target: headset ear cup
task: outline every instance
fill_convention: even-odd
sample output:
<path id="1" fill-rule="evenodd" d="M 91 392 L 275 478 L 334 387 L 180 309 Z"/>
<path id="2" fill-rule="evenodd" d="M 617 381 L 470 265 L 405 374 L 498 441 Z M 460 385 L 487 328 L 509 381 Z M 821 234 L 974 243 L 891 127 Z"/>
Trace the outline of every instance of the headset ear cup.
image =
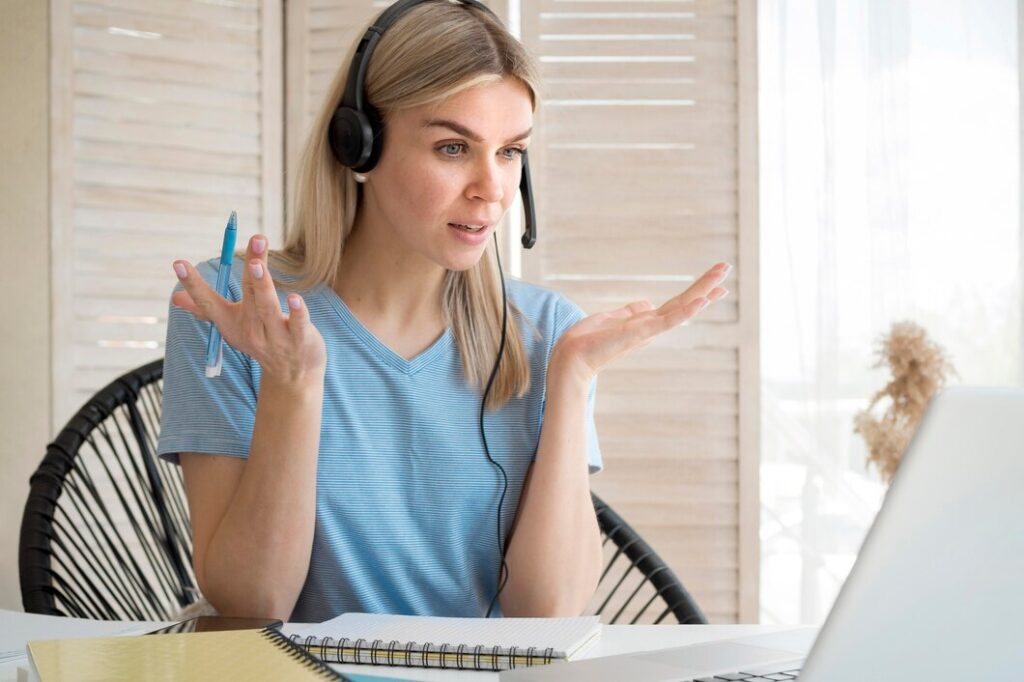
<path id="1" fill-rule="evenodd" d="M 368 104 L 363 113 L 368 123 L 370 131 L 369 136 L 369 141 L 367 145 L 368 155 L 363 164 L 353 170 L 362 173 L 368 172 L 374 168 L 378 162 L 382 153 L 383 139 L 383 128 L 381 119 L 376 109 Z"/>
<path id="2" fill-rule="evenodd" d="M 335 157 L 342 165 L 352 168 L 363 165 L 369 159 L 373 142 L 373 131 L 367 117 L 358 111 L 349 107 L 339 107 L 332 117 L 329 130 L 329 142 Z"/>

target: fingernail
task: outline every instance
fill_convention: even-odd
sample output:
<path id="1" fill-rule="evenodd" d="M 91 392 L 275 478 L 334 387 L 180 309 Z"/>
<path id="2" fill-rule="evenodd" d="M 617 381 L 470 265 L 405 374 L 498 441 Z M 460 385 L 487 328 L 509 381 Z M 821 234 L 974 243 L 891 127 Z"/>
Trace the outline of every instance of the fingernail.
<path id="1" fill-rule="evenodd" d="M 703 301 L 698 309 L 698 313 L 699 312 L 703 310 L 709 305 L 710 301 L 709 299 L 705 298 L 704 297 Z"/>
<path id="2" fill-rule="evenodd" d="M 250 271 L 253 277 L 257 279 L 261 279 L 264 273 L 262 263 L 251 263 L 250 266 Z"/>
<path id="3" fill-rule="evenodd" d="M 723 277 L 729 274 L 729 273 L 732 269 L 732 265 L 730 264 L 726 264 L 724 268 L 725 269 L 722 269 L 721 273 Z"/>
<path id="4" fill-rule="evenodd" d="M 179 279 L 185 279 L 187 276 L 187 270 L 183 263 L 176 262 L 172 265 L 174 270 Z"/>
<path id="5" fill-rule="evenodd" d="M 252 244 L 252 249 L 253 253 L 258 255 L 263 253 L 266 247 L 266 240 L 263 238 L 254 238 Z"/>
<path id="6" fill-rule="evenodd" d="M 302 299 L 296 295 L 288 296 L 288 300 L 290 308 L 294 310 L 299 310 L 302 306 Z"/>

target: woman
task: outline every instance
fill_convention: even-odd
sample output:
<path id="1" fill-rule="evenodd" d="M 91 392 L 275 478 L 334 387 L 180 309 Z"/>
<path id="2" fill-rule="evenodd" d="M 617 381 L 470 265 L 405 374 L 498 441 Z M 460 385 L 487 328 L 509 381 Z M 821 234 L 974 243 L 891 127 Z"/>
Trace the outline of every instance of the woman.
<path id="1" fill-rule="evenodd" d="M 596 374 L 609 363 L 692 317 L 721 295 L 728 265 L 719 263 L 682 294 L 656 310 L 647 300 L 591 317 L 554 291 L 506 278 L 509 311 L 506 345 L 486 407 L 486 451 L 477 412 L 502 338 L 502 288 L 487 242 L 515 196 L 539 90 L 536 66 L 524 49 L 493 17 L 477 8 L 441 1 L 417 5 L 385 31 L 368 64 L 365 97 L 383 116 L 385 134 L 379 161 L 367 174 L 356 174 L 333 158 L 328 139 L 330 120 L 344 89 L 350 63 L 343 64 L 309 137 L 298 176 L 295 215 L 283 250 L 271 254 L 262 235 L 250 239 L 241 273 L 234 272 L 228 301 L 213 292 L 217 263 L 173 263 L 181 285 L 172 298 L 165 365 L 164 408 L 159 453 L 182 465 L 193 527 L 195 571 L 203 593 L 221 613 L 319 622 L 347 610 L 480 617 L 496 606 L 503 615 L 544 616 L 580 614 L 594 593 L 601 565 L 600 535 L 591 502 L 588 475 L 602 467 L 592 416 Z M 203 378 L 206 320 L 218 325 L 226 342 L 222 377 Z M 502 543 L 506 544 L 507 582 L 499 589 Z"/>

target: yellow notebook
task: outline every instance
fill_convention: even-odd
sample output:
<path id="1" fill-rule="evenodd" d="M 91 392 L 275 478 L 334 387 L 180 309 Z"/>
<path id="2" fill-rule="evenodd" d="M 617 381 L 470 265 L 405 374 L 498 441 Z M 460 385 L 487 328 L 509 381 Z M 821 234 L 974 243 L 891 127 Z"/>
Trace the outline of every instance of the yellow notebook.
<path id="1" fill-rule="evenodd" d="M 29 642 L 28 650 L 41 682 L 143 681 L 212 680 L 223 682 L 238 680 L 348 680 L 293 644 L 277 630 L 237 630 L 233 631 L 36 641 Z"/>

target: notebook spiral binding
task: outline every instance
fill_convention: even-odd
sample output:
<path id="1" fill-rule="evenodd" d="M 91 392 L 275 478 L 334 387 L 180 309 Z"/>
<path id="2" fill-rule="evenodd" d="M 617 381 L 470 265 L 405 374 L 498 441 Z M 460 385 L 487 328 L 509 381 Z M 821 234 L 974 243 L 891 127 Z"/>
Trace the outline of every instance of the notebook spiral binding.
<path id="1" fill-rule="evenodd" d="M 510 647 L 457 644 L 459 645 L 391 641 L 386 644 L 380 639 L 369 642 L 363 638 L 356 639 L 308 636 L 291 635 L 290 641 L 305 652 L 328 663 L 345 664 L 361 664 L 437 668 L 450 668 L 462 670 L 503 670 L 549 664 L 555 659 L 553 647 L 538 651 L 538 647 Z"/>
<path id="2" fill-rule="evenodd" d="M 317 658 L 301 647 L 297 645 L 278 630 L 271 628 L 265 628 L 260 631 L 271 643 L 283 651 L 292 658 L 318 674 L 325 679 L 330 680 L 342 681 L 348 679 L 327 666 L 324 662 Z"/>

